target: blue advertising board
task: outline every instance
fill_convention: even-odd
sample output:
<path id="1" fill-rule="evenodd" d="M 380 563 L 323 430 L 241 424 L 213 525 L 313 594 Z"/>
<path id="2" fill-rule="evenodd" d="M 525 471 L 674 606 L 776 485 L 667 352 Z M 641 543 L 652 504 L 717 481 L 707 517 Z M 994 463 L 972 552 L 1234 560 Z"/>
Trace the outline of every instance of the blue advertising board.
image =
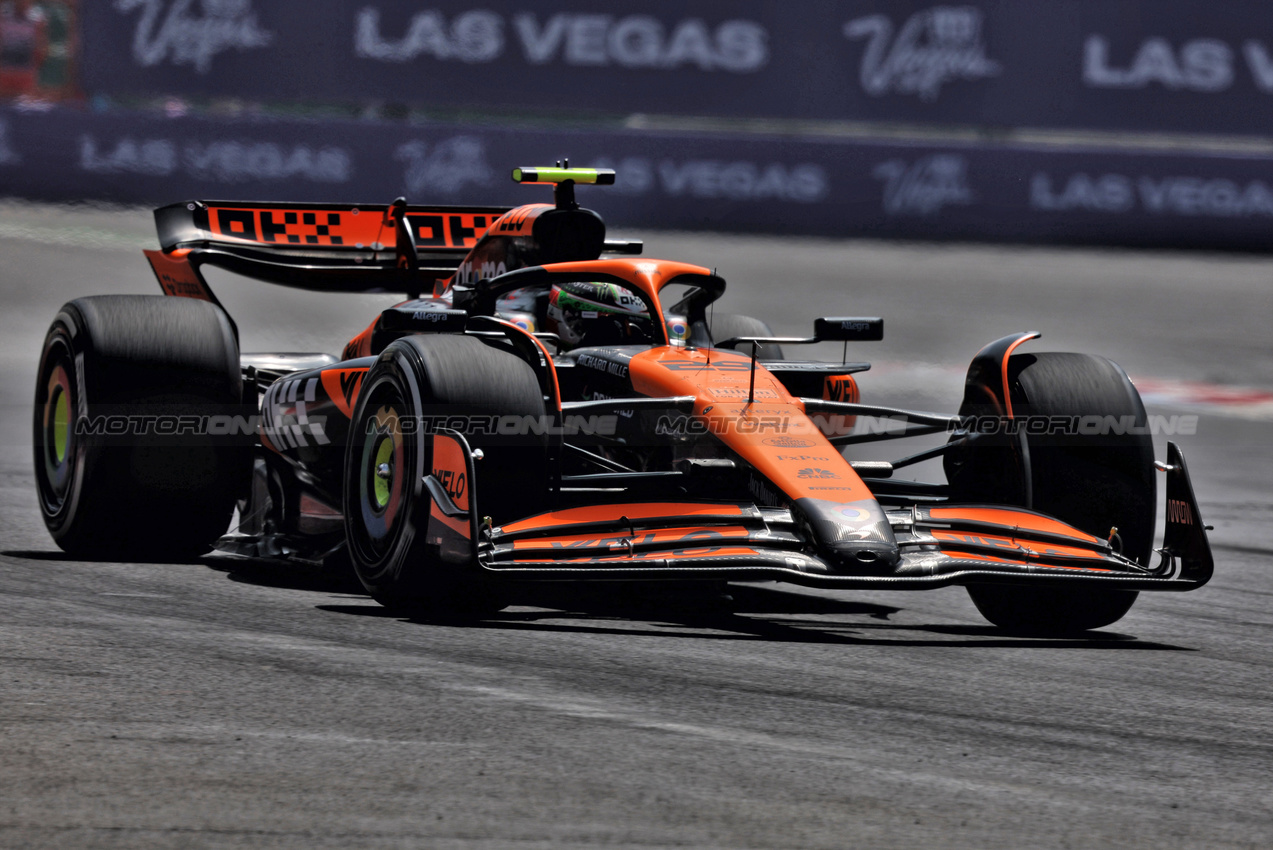
<path id="1" fill-rule="evenodd" d="M 84 5 L 81 78 L 88 94 L 170 95 L 306 103 L 384 103 L 423 107 L 525 110 L 552 116 L 653 114 L 936 124 L 975 127 L 1037 127 L 1269 135 L 1273 129 L 1273 4 L 1168 0 L 967 0 L 958 4 L 871 0 L 782 4 L 756 0 L 619 0 L 603 3 L 509 0 L 267 0 L 105 0 Z"/>
<path id="2" fill-rule="evenodd" d="M 96 114 L 63 109 L 36 112 L 0 108 L 0 194 L 53 201 L 93 200 L 156 205 L 193 198 L 385 203 L 402 194 L 415 203 L 512 205 L 546 200 L 541 189 L 514 185 L 511 168 L 546 164 L 567 155 L 575 164 L 612 167 L 619 173 L 615 186 L 578 188 L 581 203 L 599 210 L 611 226 L 880 237 L 1106 244 L 1269 251 L 1273 244 L 1273 157 L 1142 152 L 1125 148 L 1065 148 L 988 143 L 930 144 L 746 135 L 526 130 L 439 124 L 419 125 L 380 122 L 232 121 L 139 114 Z"/>

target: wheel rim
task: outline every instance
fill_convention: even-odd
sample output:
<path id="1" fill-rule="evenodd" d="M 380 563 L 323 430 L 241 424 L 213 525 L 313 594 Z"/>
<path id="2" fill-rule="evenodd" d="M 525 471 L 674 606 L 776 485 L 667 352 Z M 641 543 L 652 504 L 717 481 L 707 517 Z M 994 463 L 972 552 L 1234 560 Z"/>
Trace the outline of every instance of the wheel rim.
<path id="1" fill-rule="evenodd" d="M 44 387 L 44 401 L 41 412 L 41 447 L 43 474 L 51 507 L 57 510 L 65 499 L 69 487 L 73 462 L 75 405 L 69 375 L 64 364 L 59 362 L 55 364 Z"/>
<path id="2" fill-rule="evenodd" d="M 375 509 L 379 512 L 385 511 L 391 500 L 394 480 L 393 471 L 393 463 L 395 456 L 393 439 L 388 436 L 380 436 L 379 445 L 375 452 L 372 474 L 373 487 L 372 487 Z"/>
<path id="3" fill-rule="evenodd" d="M 53 423 L 54 452 L 57 461 L 60 465 L 66 459 L 68 446 L 69 396 L 58 386 L 56 393 L 56 399 L 53 403 L 54 410 Z"/>
<path id="4" fill-rule="evenodd" d="M 390 549 L 402 516 L 405 501 L 404 448 L 398 405 L 389 401 L 375 406 L 375 413 L 365 419 L 365 431 L 359 467 L 359 509 L 367 543 L 378 558 Z"/>

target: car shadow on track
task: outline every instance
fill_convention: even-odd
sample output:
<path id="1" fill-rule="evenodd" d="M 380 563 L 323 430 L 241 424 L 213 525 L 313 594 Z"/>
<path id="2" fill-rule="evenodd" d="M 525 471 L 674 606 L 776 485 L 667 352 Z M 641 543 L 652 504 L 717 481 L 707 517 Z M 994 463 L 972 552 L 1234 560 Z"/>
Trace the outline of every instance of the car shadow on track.
<path id="1" fill-rule="evenodd" d="M 217 557 L 205 557 L 203 563 L 211 569 L 225 573 L 228 579 L 235 582 L 273 588 L 280 588 L 366 596 L 364 590 L 351 569 L 339 567 L 320 567 L 260 561 L 234 560 Z"/>
<path id="2" fill-rule="evenodd" d="M 748 640 L 818 644 L 1073 649 L 1194 651 L 1187 647 L 1139 640 L 1135 636 L 1099 630 L 1079 637 L 1049 638 L 1010 635 L 992 625 L 898 624 L 889 618 L 904 609 L 880 604 L 794 593 L 766 587 L 731 585 L 726 596 L 718 588 L 690 592 L 639 592 L 607 586 L 535 588 L 517 596 L 514 609 L 463 622 L 397 618 L 413 623 L 483 629 L 688 638 L 700 640 Z M 353 616 L 396 617 L 393 613 L 377 605 L 325 604 L 316 606 L 319 610 Z"/>
<path id="3" fill-rule="evenodd" d="M 126 563 L 187 565 L 196 565 L 203 562 L 201 557 L 194 557 L 187 559 L 157 558 L 151 559 L 132 557 L 125 559 L 121 557 L 72 555 L 60 550 L 0 550 L 0 556 L 48 562 L 105 563 Z"/>

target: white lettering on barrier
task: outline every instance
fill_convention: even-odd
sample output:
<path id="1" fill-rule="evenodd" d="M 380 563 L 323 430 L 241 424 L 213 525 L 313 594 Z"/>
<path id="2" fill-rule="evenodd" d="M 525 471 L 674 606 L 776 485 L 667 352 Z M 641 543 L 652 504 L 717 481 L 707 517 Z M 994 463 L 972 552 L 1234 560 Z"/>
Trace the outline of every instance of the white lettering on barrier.
<path id="1" fill-rule="evenodd" d="M 1102 35 L 1092 35 L 1087 38 L 1084 47 L 1083 80 L 1089 87 L 1106 88 L 1139 89 L 1156 82 L 1169 89 L 1208 92 L 1221 91 L 1229 88 L 1233 81 L 1233 52 L 1225 42 L 1214 39 L 1202 38 L 1185 42 L 1178 52 L 1166 39 L 1155 37 L 1146 39 L 1140 46 L 1128 67 L 1120 68 L 1111 65 L 1109 43 Z"/>
<path id="2" fill-rule="evenodd" d="M 1035 172 L 1030 181 L 1029 205 L 1031 209 L 1050 211 L 1085 210 L 1112 213 L 1128 212 L 1138 207 L 1145 212 L 1158 215 L 1197 216 L 1227 218 L 1260 216 L 1273 218 L 1273 189 L 1267 181 L 1256 179 L 1243 183 L 1227 178 L 1203 178 L 1190 176 L 1132 177 L 1120 174 L 1107 174 L 1096 177 L 1080 172 L 1056 182 L 1047 172 Z"/>
<path id="3" fill-rule="evenodd" d="M 1133 183 L 1128 177 L 1116 174 L 1106 174 L 1095 178 L 1081 172 L 1071 175 L 1059 192 L 1054 189 L 1051 178 L 1048 174 L 1041 172 L 1033 174 L 1030 185 L 1030 208 L 1040 210 L 1059 211 L 1075 209 L 1082 209 L 1106 212 L 1124 212 L 1136 207 L 1136 198 Z"/>
<path id="4" fill-rule="evenodd" d="M 616 193 L 639 196 L 657 192 L 671 196 L 746 201 L 779 200 L 800 203 L 815 203 L 830 194 L 830 177 L 821 165 L 810 163 L 789 164 L 777 163 L 762 164 L 750 161 L 690 160 L 664 159 L 656 162 L 647 157 L 631 156 L 617 161 L 609 157 L 587 157 L 598 168 L 613 168 L 619 176 L 613 188 Z"/>
<path id="5" fill-rule="evenodd" d="M 699 18 L 684 19 L 669 25 L 654 16 L 558 13 L 542 19 L 530 11 L 511 16 L 511 26 L 526 62 L 535 65 L 558 63 L 578 67 L 615 67 L 666 70 L 683 68 L 751 74 L 768 64 L 768 30 L 751 20 L 727 20 L 713 27 Z M 438 9 L 416 12 L 400 39 L 388 36 L 382 30 L 380 9 L 368 6 L 356 13 L 354 31 L 354 52 L 357 57 L 404 64 L 420 57 L 478 63 L 494 61 L 506 53 L 505 19 L 495 12 L 474 9 L 456 15 L 449 21 Z"/>
<path id="6" fill-rule="evenodd" d="M 355 56 L 398 63 L 410 61 L 420 56 L 430 56 L 439 60 L 457 60 L 468 63 L 488 62 L 500 56 L 504 49 L 503 21 L 498 14 L 483 10 L 472 10 L 456 15 L 449 25 L 440 11 L 428 10 L 414 15 L 405 35 L 397 41 L 387 40 L 381 35 L 379 10 L 368 6 L 357 13 L 355 25 Z"/>
<path id="7" fill-rule="evenodd" d="M 227 141 L 221 140 L 205 144 L 187 143 L 182 155 L 186 172 L 194 177 L 222 182 L 242 182 L 256 180 L 275 180 L 299 177 L 315 182 L 340 183 L 349 181 L 353 170 L 351 156 L 344 149 L 333 147 L 314 149 L 304 145 L 289 148 L 275 143 Z"/>
<path id="8" fill-rule="evenodd" d="M 1253 40 L 1247 40 L 1243 46 L 1243 52 L 1257 88 L 1264 93 L 1273 94 L 1273 59 L 1268 48 L 1261 42 Z"/>
<path id="9" fill-rule="evenodd" d="M 117 140 L 112 149 L 100 148 L 94 136 L 83 134 L 80 141 L 80 168 L 85 171 L 98 174 L 131 173 L 156 176 L 166 176 L 174 173 L 178 165 L 177 145 L 168 139 L 150 139 L 138 140 L 127 136 Z"/>
<path id="10" fill-rule="evenodd" d="M 627 68 L 668 69 L 693 66 L 705 71 L 721 70 L 737 73 L 757 72 L 768 60 L 768 33 L 760 24 L 744 20 L 724 21 L 713 30 L 701 19 L 687 19 L 674 24 L 669 35 L 662 21 L 648 15 L 631 15 L 619 19 L 603 14 L 581 15 L 559 13 L 540 23 L 532 13 L 522 13 L 514 17 L 514 25 L 522 45 L 524 56 L 532 64 L 547 64 L 559 58 L 567 64 L 578 66 L 607 66 L 612 64 Z"/>
<path id="11" fill-rule="evenodd" d="M 166 8 L 164 0 L 115 0 L 114 7 L 118 12 L 125 13 L 141 9 L 132 44 L 133 59 L 142 67 L 152 67 L 168 59 L 175 65 L 191 65 L 200 74 L 209 73 L 214 55 L 231 49 L 244 50 L 269 46 L 273 39 L 273 34 L 260 28 L 250 0 L 200 0 L 205 17 L 197 18 L 191 15 L 192 0 L 173 0 Z"/>
<path id="12" fill-rule="evenodd" d="M 667 195 L 730 200 L 757 200 L 776 199 L 812 204 L 829 194 L 829 179 L 824 169 L 816 164 L 785 165 L 778 163 L 763 165 L 749 161 L 727 162 L 712 160 L 694 160 L 686 161 L 662 160 L 657 167 L 661 187 Z"/>
<path id="13" fill-rule="evenodd" d="M 890 93 L 915 94 L 925 101 L 936 101 L 943 85 L 954 80 L 971 81 L 996 76 L 1001 72 L 1001 64 L 987 57 L 985 45 L 981 40 L 982 11 L 973 7 L 936 6 L 912 14 L 897 33 L 896 39 L 889 45 L 894 32 L 892 20 L 881 13 L 849 20 L 842 30 L 849 40 L 868 39 L 860 64 L 859 81 L 864 91 L 873 97 L 880 97 Z"/>
<path id="14" fill-rule="evenodd" d="M 973 202 L 973 194 L 967 182 L 967 160 L 958 154 L 933 154 L 921 158 L 909 165 L 901 159 L 888 160 L 875 166 L 873 176 L 884 181 L 883 194 L 883 208 L 888 215 L 934 215 L 947 205 L 967 205 Z"/>
<path id="15" fill-rule="evenodd" d="M 1084 41 L 1082 80 L 1090 88 L 1141 89 L 1155 83 L 1169 90 L 1183 90 L 1207 93 L 1225 91 L 1232 87 L 1236 78 L 1236 49 L 1224 41 L 1211 38 L 1199 38 L 1186 41 L 1177 47 L 1162 37 L 1146 38 L 1122 65 L 1114 59 L 1109 41 L 1103 34 L 1091 34 Z M 1242 43 L 1241 52 L 1256 89 L 1267 94 L 1273 94 L 1273 52 L 1261 41 L 1250 39 Z"/>
<path id="16" fill-rule="evenodd" d="M 402 144 L 395 150 L 395 158 L 406 164 L 403 180 L 408 195 L 417 196 L 439 193 L 452 194 L 469 185 L 488 186 L 495 180 L 495 172 L 487 162 L 485 142 L 476 136 L 457 136 L 433 144 L 431 149 L 426 142 L 418 140 Z"/>
<path id="17" fill-rule="evenodd" d="M 171 139 L 138 139 L 128 136 L 101 145 L 93 135 L 83 134 L 80 141 L 80 168 L 87 172 L 102 174 L 129 173 L 154 176 L 168 176 L 181 171 L 197 179 L 226 183 L 297 178 L 323 183 L 343 183 L 351 179 L 353 171 L 352 157 L 346 149 L 336 147 L 312 148 L 305 145 L 290 147 L 271 142 L 245 142 L 233 140 L 217 140 L 206 143 L 191 142 L 181 148 Z"/>

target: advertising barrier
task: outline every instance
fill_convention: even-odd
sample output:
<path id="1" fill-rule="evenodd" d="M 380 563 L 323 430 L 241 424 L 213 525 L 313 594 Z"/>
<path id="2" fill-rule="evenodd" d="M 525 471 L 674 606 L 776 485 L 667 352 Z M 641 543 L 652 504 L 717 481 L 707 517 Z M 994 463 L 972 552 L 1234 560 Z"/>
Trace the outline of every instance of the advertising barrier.
<path id="1" fill-rule="evenodd" d="M 1020 145 L 883 143 L 844 139 L 626 132 L 547 131 L 373 122 L 231 121 L 136 114 L 94 114 L 62 109 L 38 112 L 0 108 L 0 195 L 57 201 L 95 200 L 155 205 L 193 198 L 385 203 L 402 194 L 414 203 L 515 204 L 548 200 L 543 192 L 511 183 L 511 168 L 547 164 L 566 156 L 579 165 L 614 167 L 619 174 L 615 186 L 578 188 L 580 202 L 601 212 L 612 226 L 850 236 L 1104 244 L 1268 251 L 1273 245 L 1273 157 L 1138 152 L 1125 149 L 1067 149 Z"/>
<path id="2" fill-rule="evenodd" d="M 83 87 L 89 95 L 168 95 L 311 103 L 369 103 L 623 115 L 631 113 L 942 124 L 983 127 L 1030 127 L 1273 135 L 1273 4 L 1211 3 L 1196 0 L 968 0 L 955 4 L 853 0 L 783 4 L 753 0 L 617 0 L 603 4 L 511 0 L 103 0 L 83 6 Z"/>

